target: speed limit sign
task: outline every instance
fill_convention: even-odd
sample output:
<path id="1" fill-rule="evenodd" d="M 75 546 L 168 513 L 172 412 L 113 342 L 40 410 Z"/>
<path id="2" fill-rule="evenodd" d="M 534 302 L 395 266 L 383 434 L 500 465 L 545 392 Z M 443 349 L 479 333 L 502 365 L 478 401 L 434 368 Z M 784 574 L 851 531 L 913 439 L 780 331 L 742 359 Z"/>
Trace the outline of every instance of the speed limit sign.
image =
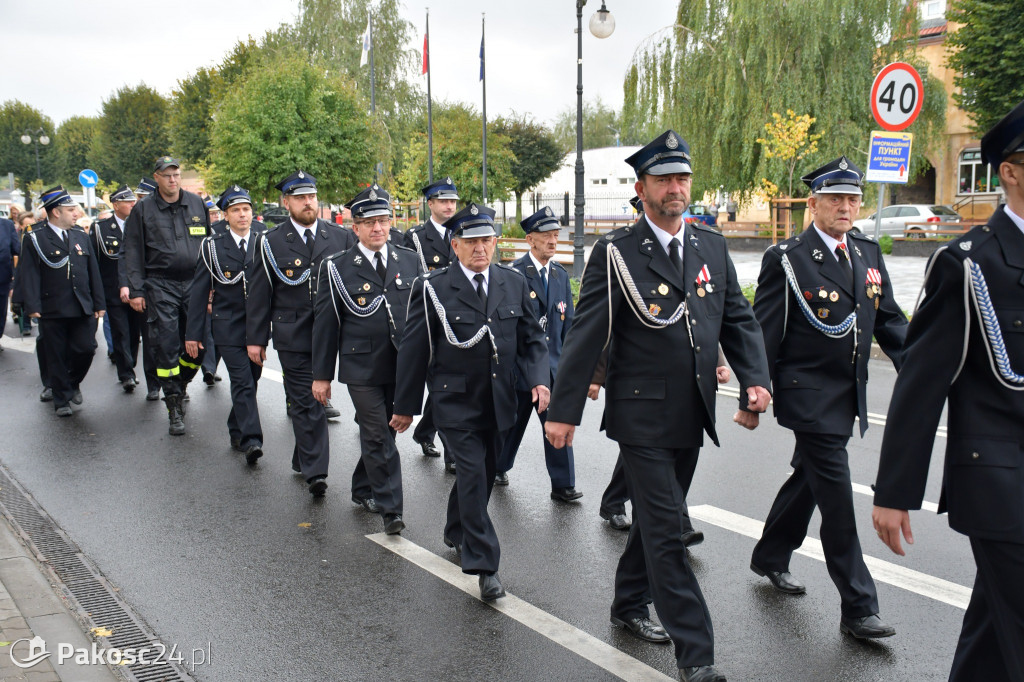
<path id="1" fill-rule="evenodd" d="M 903 62 L 895 62 L 884 67 L 875 78 L 871 91 L 871 106 L 873 115 L 881 127 L 888 131 L 902 131 L 914 122 L 922 107 L 923 85 L 921 77 L 911 65 Z"/>

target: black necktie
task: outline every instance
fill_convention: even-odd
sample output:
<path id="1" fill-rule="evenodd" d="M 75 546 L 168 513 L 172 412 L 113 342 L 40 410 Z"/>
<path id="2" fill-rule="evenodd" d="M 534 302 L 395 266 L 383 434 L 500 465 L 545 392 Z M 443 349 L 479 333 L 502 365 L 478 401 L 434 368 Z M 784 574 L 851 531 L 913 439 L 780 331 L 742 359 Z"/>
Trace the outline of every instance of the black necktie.
<path id="1" fill-rule="evenodd" d="M 849 253 L 844 244 L 837 244 L 835 251 L 836 254 L 839 259 L 840 266 L 850 275 L 851 281 L 851 288 L 853 284 L 853 277 L 852 264 Z"/>
<path id="2" fill-rule="evenodd" d="M 477 273 L 474 277 L 474 279 L 477 283 L 477 294 L 486 312 L 487 305 L 487 294 L 485 288 L 485 276 L 481 273 Z"/>
<path id="3" fill-rule="evenodd" d="M 378 275 L 381 278 L 382 282 L 385 281 L 386 270 L 381 253 L 378 251 L 375 255 L 376 264 L 375 268 Z"/>
<path id="4" fill-rule="evenodd" d="M 68 246 L 68 237 L 67 230 L 61 230 L 60 235 L 66 249 Z"/>
<path id="5" fill-rule="evenodd" d="M 245 238 L 244 238 L 239 241 L 239 247 L 244 259 L 244 257 L 246 250 L 246 242 Z"/>
<path id="6" fill-rule="evenodd" d="M 678 238 L 673 237 L 669 243 L 669 254 L 670 260 L 675 269 L 682 275 L 683 268 L 681 252 L 682 248 Z"/>
<path id="7" fill-rule="evenodd" d="M 548 289 L 547 266 L 541 268 L 540 272 L 544 291 L 546 299 L 548 293 Z"/>

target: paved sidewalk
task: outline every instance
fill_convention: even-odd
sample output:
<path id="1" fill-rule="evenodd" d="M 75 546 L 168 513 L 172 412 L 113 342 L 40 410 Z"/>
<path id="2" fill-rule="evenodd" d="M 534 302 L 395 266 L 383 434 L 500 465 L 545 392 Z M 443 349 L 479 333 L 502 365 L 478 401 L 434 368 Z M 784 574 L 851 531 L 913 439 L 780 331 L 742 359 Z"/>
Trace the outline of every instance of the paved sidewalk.
<path id="1" fill-rule="evenodd" d="M 12 529 L 6 517 L 0 516 L 0 681 L 9 682 L 110 682 L 122 679 L 104 665 L 77 665 L 70 660 L 60 665 L 55 659 L 59 644 L 68 644 L 77 649 L 91 647 L 92 641 L 83 631 L 82 626 L 62 600 L 44 572 Z M 50 656 L 29 668 L 23 669 L 13 664 L 11 651 L 12 645 L 22 639 L 30 639 L 37 636 L 43 639 Z M 20 641 L 14 649 L 14 657 L 23 662 L 29 654 L 29 643 Z"/>

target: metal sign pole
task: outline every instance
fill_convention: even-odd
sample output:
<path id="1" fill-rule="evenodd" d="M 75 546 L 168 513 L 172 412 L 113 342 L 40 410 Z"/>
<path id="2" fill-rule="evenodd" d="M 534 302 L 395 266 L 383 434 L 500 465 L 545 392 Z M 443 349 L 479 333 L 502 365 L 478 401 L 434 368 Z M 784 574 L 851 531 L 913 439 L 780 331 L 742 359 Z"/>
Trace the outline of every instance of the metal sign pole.
<path id="1" fill-rule="evenodd" d="M 880 234 L 881 213 L 884 205 L 884 196 L 886 184 L 884 183 L 877 183 L 879 196 L 877 210 L 875 216 L 874 238 L 876 242 L 879 240 Z"/>

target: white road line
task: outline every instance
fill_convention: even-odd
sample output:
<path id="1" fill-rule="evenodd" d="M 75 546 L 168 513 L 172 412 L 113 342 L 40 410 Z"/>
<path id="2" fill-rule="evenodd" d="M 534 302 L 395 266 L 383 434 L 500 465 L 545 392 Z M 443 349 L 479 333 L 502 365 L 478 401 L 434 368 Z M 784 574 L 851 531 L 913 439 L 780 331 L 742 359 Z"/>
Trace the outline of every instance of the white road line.
<path id="1" fill-rule="evenodd" d="M 283 384 L 283 374 L 282 370 L 268 366 L 269 365 L 264 364 L 262 373 L 261 374 L 261 379 L 267 379 L 280 384 Z"/>
<path id="2" fill-rule="evenodd" d="M 0 343 L 5 349 L 28 353 L 35 353 L 36 340 L 35 337 L 7 337 L 5 335 Z"/>
<path id="3" fill-rule="evenodd" d="M 515 620 L 623 680 L 670 680 L 674 679 L 626 654 L 612 646 L 536 607 L 508 593 L 505 598 L 489 603 L 491 607 Z M 400 536 L 377 533 L 366 537 L 473 597 L 479 600 L 479 590 L 476 577 L 462 573 L 459 567 Z"/>
<path id="4" fill-rule="evenodd" d="M 874 579 L 961 609 L 966 609 L 969 602 L 972 590 L 967 587 L 870 556 L 865 555 L 864 559 Z M 763 529 L 762 522 L 709 505 L 691 506 L 689 512 L 692 517 L 754 539 L 760 539 Z M 808 537 L 796 553 L 824 562 L 823 548 L 819 540 Z"/>
<path id="5" fill-rule="evenodd" d="M 856 483 L 852 483 L 852 487 L 853 491 L 862 494 L 873 497 L 874 493 L 870 486 Z M 938 505 L 935 503 L 927 501 L 922 501 L 922 510 L 937 513 L 938 511 Z"/>

